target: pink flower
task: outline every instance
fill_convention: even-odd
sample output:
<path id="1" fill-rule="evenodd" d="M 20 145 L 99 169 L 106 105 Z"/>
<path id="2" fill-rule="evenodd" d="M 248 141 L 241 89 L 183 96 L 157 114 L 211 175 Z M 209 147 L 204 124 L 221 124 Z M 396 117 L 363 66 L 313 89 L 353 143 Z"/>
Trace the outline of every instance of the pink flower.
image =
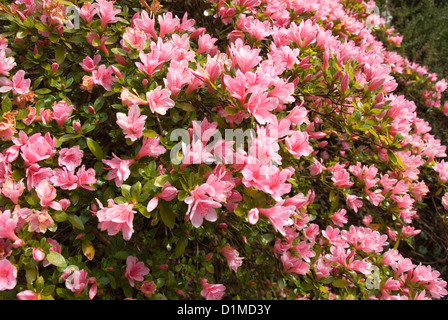
<path id="1" fill-rule="evenodd" d="M 172 33 L 179 27 L 180 23 L 180 22 L 179 18 L 175 16 L 174 19 L 171 12 L 167 12 L 162 15 L 158 16 L 159 27 L 160 25 L 159 37 L 162 38 L 167 34 Z"/>
<path id="2" fill-rule="evenodd" d="M 203 297 L 207 300 L 221 300 L 225 293 L 226 288 L 224 285 L 220 284 L 209 284 L 207 279 L 203 278 L 200 280 L 202 288 L 200 295 Z"/>
<path id="3" fill-rule="evenodd" d="M 219 39 L 213 38 L 208 34 L 203 34 L 199 36 L 198 41 L 198 48 L 196 52 L 197 54 L 206 53 L 212 55 L 214 55 L 210 53 L 214 53 L 216 50 L 216 46 L 213 44 Z"/>
<path id="4" fill-rule="evenodd" d="M 26 143 L 21 146 L 21 155 L 24 160 L 26 165 L 28 166 L 31 164 L 47 159 L 52 158 L 56 152 L 55 148 L 56 146 L 56 138 L 52 138 L 48 132 L 43 137 L 40 132 L 33 135 L 26 140 Z"/>
<path id="5" fill-rule="evenodd" d="M 123 240 L 130 240 L 131 237 L 134 231 L 133 228 L 133 224 L 134 214 L 137 212 L 133 210 L 133 204 L 128 203 L 120 204 L 115 204 L 113 200 L 109 198 L 108 203 L 108 207 L 103 207 L 101 203 L 97 200 L 100 207 L 100 211 L 95 212 L 99 222 L 98 226 L 101 231 L 107 230 L 108 235 L 112 236 L 117 234 L 121 231 L 123 235 Z"/>
<path id="6" fill-rule="evenodd" d="M 111 66 L 107 67 L 103 64 L 98 67 L 98 69 L 93 71 L 92 74 L 92 80 L 94 84 L 103 86 L 107 91 L 111 91 L 113 83 L 117 81 L 114 75 L 113 76 L 114 72 Z"/>
<path id="7" fill-rule="evenodd" d="M 16 296 L 18 300 L 38 300 L 39 296 L 38 294 L 30 290 L 26 290 L 19 292 Z"/>
<path id="8" fill-rule="evenodd" d="M 441 93 L 445 91 L 448 87 L 448 82 L 444 79 L 443 79 L 439 81 L 435 84 L 435 87 L 434 87 L 436 91 Z"/>
<path id="9" fill-rule="evenodd" d="M 283 206 L 278 204 L 273 207 L 269 208 L 260 208 L 258 209 L 260 213 L 268 218 L 276 231 L 280 233 L 284 236 L 286 235 L 285 227 L 293 224 L 292 215 L 295 211 L 295 206 Z"/>
<path id="10" fill-rule="evenodd" d="M 90 23 L 95 15 L 96 13 L 95 6 L 91 3 L 88 1 L 86 1 L 81 8 L 80 10 L 79 8 L 79 13 L 80 17 L 84 19 L 87 23 Z"/>
<path id="11" fill-rule="evenodd" d="M 143 50 L 145 46 L 145 43 L 148 38 L 145 32 L 137 28 L 132 28 L 128 27 L 123 35 L 123 39 L 125 44 L 129 47 L 139 50 Z"/>
<path id="12" fill-rule="evenodd" d="M 310 269 L 310 265 L 307 263 L 300 257 L 293 255 L 288 251 L 287 251 L 281 255 L 281 261 L 283 265 L 283 271 L 286 273 L 294 273 L 302 275 L 306 275 Z"/>
<path id="13" fill-rule="evenodd" d="M 14 57 L 7 57 L 6 55 L 7 53 L 5 49 L 0 49 L 0 74 L 7 76 L 9 76 L 9 71 L 13 69 L 16 65 L 16 62 L 14 61 Z"/>
<path id="14" fill-rule="evenodd" d="M 143 281 L 145 276 L 150 272 L 150 269 L 144 265 L 145 264 L 137 259 L 139 258 L 132 256 L 128 256 L 126 260 L 126 265 L 125 276 L 128 280 L 132 287 L 136 286 L 134 281 Z"/>
<path id="15" fill-rule="evenodd" d="M 343 227 L 344 224 L 348 222 L 348 220 L 346 216 L 345 216 L 347 212 L 345 209 L 341 209 L 336 212 L 330 217 L 334 224 L 340 227 Z"/>
<path id="16" fill-rule="evenodd" d="M 243 257 L 239 257 L 239 254 L 237 250 L 233 248 L 227 243 L 222 249 L 221 247 L 221 254 L 226 258 L 229 268 L 235 272 L 237 272 L 237 270 L 242 264 L 244 258 Z"/>
<path id="17" fill-rule="evenodd" d="M 363 205 L 363 204 L 362 200 L 358 200 L 363 198 L 353 195 L 347 194 L 346 197 L 346 201 L 347 207 L 348 207 L 356 212 L 358 212 L 358 209 L 362 207 Z"/>
<path id="18" fill-rule="evenodd" d="M 175 187 L 171 186 L 169 182 L 166 182 L 164 186 L 162 188 L 161 192 L 154 197 L 150 200 L 147 206 L 147 211 L 150 212 L 154 210 L 157 207 L 159 198 L 169 202 L 173 200 L 177 195 L 178 191 Z"/>
<path id="19" fill-rule="evenodd" d="M 252 208 L 254 209 L 249 210 L 248 215 L 248 222 L 253 225 L 257 224 L 257 223 L 259 219 L 259 210 L 256 208 Z"/>
<path id="20" fill-rule="evenodd" d="M 50 207 L 56 210 L 61 210 L 61 208 L 60 204 L 54 201 L 57 195 L 56 189 L 50 184 L 49 184 L 48 180 L 44 179 L 39 184 L 35 190 L 40 200 L 40 203 L 43 208 Z"/>
<path id="21" fill-rule="evenodd" d="M 143 157 L 148 156 L 155 158 L 159 158 L 158 157 L 166 152 L 166 148 L 164 146 L 160 145 L 160 137 L 158 136 L 156 137 L 144 137 L 143 140 L 141 149 L 140 149 L 135 158 L 137 160 Z"/>
<path id="22" fill-rule="evenodd" d="M 25 188 L 22 178 L 20 181 L 14 181 L 11 177 L 7 176 L 4 183 L 3 182 L 2 191 L 3 195 L 11 200 L 14 204 L 18 204 L 18 200 L 19 198 L 22 194 Z"/>
<path id="23" fill-rule="evenodd" d="M 127 180 L 130 174 L 130 166 L 136 161 L 132 159 L 127 160 L 123 160 L 118 157 L 112 152 L 113 158 L 112 160 L 102 160 L 103 163 L 108 166 L 111 171 L 107 174 L 107 179 L 110 180 L 114 179 L 116 186 L 119 187 L 122 185 L 125 180 Z"/>
<path id="24" fill-rule="evenodd" d="M 59 166 L 64 166 L 70 171 L 74 171 L 77 167 L 81 165 L 82 158 L 84 153 L 83 152 L 78 145 L 76 145 L 70 148 L 63 148 L 59 151 L 59 155 L 58 162 Z"/>
<path id="25" fill-rule="evenodd" d="M 105 28 L 106 24 L 110 23 L 114 23 L 118 21 L 119 18 L 115 16 L 121 12 L 121 10 L 119 9 L 114 9 L 113 5 L 114 1 L 100 0 L 96 0 L 96 2 L 93 6 L 95 7 L 97 13 L 101 20 L 101 28 Z"/>
<path id="26" fill-rule="evenodd" d="M 332 170 L 332 177 L 331 179 L 336 187 L 342 188 L 346 188 L 351 187 L 354 183 L 350 181 L 350 174 L 343 168 L 339 167 L 338 166 L 336 170 Z"/>
<path id="27" fill-rule="evenodd" d="M 262 58 L 259 56 L 261 49 L 253 49 L 248 46 L 243 44 L 242 40 L 238 38 L 229 48 L 232 59 L 233 65 L 237 64 L 242 73 L 245 73 L 253 68 L 258 65 Z"/>
<path id="28" fill-rule="evenodd" d="M 307 156 L 309 155 L 313 152 L 313 148 L 309 145 L 308 138 L 308 133 L 299 131 L 294 131 L 294 132 L 291 136 L 286 138 L 285 140 L 286 148 L 293 156 L 298 158 L 302 156 Z"/>
<path id="29" fill-rule="evenodd" d="M 155 20 L 149 16 L 149 15 L 145 10 L 141 11 L 141 18 L 139 17 L 139 13 L 136 14 L 132 20 L 135 27 L 138 28 L 143 31 L 147 34 L 154 39 L 155 39 L 159 38 L 155 30 Z"/>
<path id="30" fill-rule="evenodd" d="M 14 214 L 12 215 L 10 211 L 11 210 L 4 210 L 0 215 L 0 238 L 5 238 L 14 241 L 13 246 L 15 248 L 19 247 L 23 245 L 23 241 L 16 236 L 15 231 L 18 223 L 18 216 Z"/>
<path id="31" fill-rule="evenodd" d="M 58 168 L 53 170 L 53 175 L 50 179 L 50 180 L 54 187 L 59 187 L 64 190 L 73 190 L 77 188 L 78 186 L 78 179 L 76 176 L 73 171 L 69 171 L 64 166 L 63 170 Z"/>
<path id="32" fill-rule="evenodd" d="M 151 112 L 160 114 L 161 115 L 165 115 L 167 111 L 175 106 L 175 102 L 170 98 L 171 92 L 167 89 L 163 89 L 160 85 L 153 90 L 146 93 L 146 96 Z"/>
<path id="33" fill-rule="evenodd" d="M 30 79 L 26 79 L 24 78 L 25 72 L 26 71 L 20 70 L 16 72 L 16 74 L 12 77 L 12 81 L 7 78 L 4 77 L 0 78 L 0 93 L 3 92 L 7 92 L 12 90 L 13 95 L 14 94 L 25 94 L 29 92 L 31 81 Z"/>
<path id="34" fill-rule="evenodd" d="M 147 117 L 146 115 L 140 116 L 140 107 L 136 105 L 132 105 L 129 109 L 127 117 L 124 113 L 117 113 L 117 123 L 119 127 L 123 129 L 126 138 L 130 139 L 131 141 L 135 141 L 141 137 L 143 133 L 145 126 L 145 121 Z"/>
<path id="35" fill-rule="evenodd" d="M 149 298 L 150 297 L 154 294 L 157 288 L 157 287 L 154 281 L 145 281 L 141 284 L 140 288 L 141 294 L 142 292 L 144 296 Z"/>
<path id="36" fill-rule="evenodd" d="M 89 170 L 85 170 L 85 165 L 82 165 L 78 170 L 76 174 L 78 187 L 81 187 L 87 190 L 94 191 L 95 189 L 89 185 L 97 184 L 97 180 L 95 177 L 95 170 L 92 168 L 87 169 Z"/>
<path id="37" fill-rule="evenodd" d="M 5 259 L 1 259 L 0 262 L 0 291 L 9 290 L 13 289 L 16 286 L 17 282 L 17 269 L 9 260 Z"/>
<path id="38" fill-rule="evenodd" d="M 99 55 L 95 55 L 93 59 L 91 57 L 87 56 L 86 56 L 80 64 L 84 71 L 91 72 L 93 72 L 96 68 L 101 59 L 101 55 L 97 54 Z"/>
<path id="39" fill-rule="evenodd" d="M 43 209 L 42 211 L 34 210 L 32 215 L 28 217 L 28 231 L 31 232 L 45 233 L 49 227 L 55 226 L 54 225 L 54 221 L 50 215 L 48 214 L 47 209 Z"/>
<path id="40" fill-rule="evenodd" d="M 214 201 L 211 197 L 207 195 L 208 184 L 202 184 L 204 185 L 197 186 L 191 191 L 190 196 L 183 201 L 188 205 L 188 209 L 186 213 L 186 219 L 188 219 L 192 222 L 193 226 L 197 228 L 201 226 L 204 219 L 208 221 L 213 222 L 217 220 L 217 215 L 216 208 L 221 208 L 221 203 Z"/>
<path id="41" fill-rule="evenodd" d="M 75 296 L 80 296 L 83 291 L 87 286 L 88 284 L 92 284 L 92 285 L 89 291 L 89 299 L 93 299 L 97 292 L 97 283 L 94 277 L 87 278 L 88 272 L 83 269 L 79 270 L 75 270 L 72 268 L 68 268 L 60 277 L 65 280 L 65 284 L 67 289 L 75 293 Z"/>
<path id="42" fill-rule="evenodd" d="M 171 93 L 172 97 L 176 97 L 184 85 L 189 84 L 193 78 L 193 75 L 191 71 L 188 66 L 188 61 L 186 60 L 177 61 L 173 59 L 170 63 L 166 77 L 163 79 L 166 87 Z"/>
<path id="43" fill-rule="evenodd" d="M 32 252 L 33 258 L 34 260 L 38 262 L 43 260 L 45 257 L 45 253 L 41 250 L 37 248 L 33 248 Z"/>

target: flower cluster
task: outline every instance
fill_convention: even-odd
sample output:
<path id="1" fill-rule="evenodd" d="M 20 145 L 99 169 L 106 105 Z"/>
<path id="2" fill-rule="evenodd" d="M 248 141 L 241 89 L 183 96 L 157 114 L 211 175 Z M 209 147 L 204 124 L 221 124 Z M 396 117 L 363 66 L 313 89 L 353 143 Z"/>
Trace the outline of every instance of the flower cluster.
<path id="1" fill-rule="evenodd" d="M 378 15 L 368 13 L 375 2 L 326 0 L 298 1 L 259 0 L 205 1 L 206 11 L 228 33 L 218 36 L 198 25 L 186 12 L 181 18 L 161 8 L 158 2 L 135 1 L 134 7 L 107 0 L 82 1 L 75 11 L 80 23 L 74 24 L 63 1 L 16 1 L 12 4 L 0 3 L 8 22 L 8 38 L 0 38 L 1 147 L 0 160 L 0 297 L 15 299 L 167 299 L 190 298 L 221 299 L 239 295 L 243 298 L 370 299 L 439 299 L 447 295 L 446 284 L 439 272 L 405 257 L 398 247 L 421 232 L 413 225 L 431 189 L 438 188 L 439 203 L 448 211 L 448 170 L 446 148 L 431 132 L 431 126 L 417 115 L 416 104 L 399 91 L 399 84 L 427 86 L 422 93 L 428 107 L 442 109 L 441 95 L 448 85 L 389 49 L 402 40 Z M 389 35 L 386 44 L 376 39 L 375 31 Z"/>

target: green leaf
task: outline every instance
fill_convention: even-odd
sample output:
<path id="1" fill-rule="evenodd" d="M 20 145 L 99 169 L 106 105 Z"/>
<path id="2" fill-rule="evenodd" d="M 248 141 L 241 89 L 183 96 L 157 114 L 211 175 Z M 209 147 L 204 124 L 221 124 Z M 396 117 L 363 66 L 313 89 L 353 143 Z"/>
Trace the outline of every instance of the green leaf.
<path id="1" fill-rule="evenodd" d="M 168 181 L 170 176 L 166 174 L 165 175 L 157 176 L 159 177 L 155 178 L 155 186 L 159 187 L 163 187 L 167 181 Z"/>
<path id="2" fill-rule="evenodd" d="M 51 89 L 46 88 L 42 88 L 35 91 L 35 93 L 39 95 L 42 95 L 47 94 L 51 92 Z"/>
<path id="3" fill-rule="evenodd" d="M 183 236 L 178 242 L 175 248 L 174 252 L 175 258 L 179 258 L 182 255 L 186 248 L 188 244 L 188 240 L 186 236 Z"/>
<path id="4" fill-rule="evenodd" d="M 66 267 L 67 265 L 65 258 L 60 254 L 54 251 L 50 251 L 49 254 L 46 255 L 46 259 L 52 264 L 58 267 Z"/>
<path id="5" fill-rule="evenodd" d="M 56 61 L 59 65 L 63 63 L 65 59 L 66 55 L 66 49 L 64 45 L 60 45 L 56 48 L 55 53 L 55 59 Z"/>
<path id="6" fill-rule="evenodd" d="M 68 216 L 68 219 L 73 226 L 78 229 L 83 230 L 84 230 L 84 224 L 79 216 L 77 216 L 73 214 L 72 214 Z"/>
<path id="7" fill-rule="evenodd" d="M 176 107 L 181 109 L 182 110 L 189 112 L 191 112 L 195 110 L 195 108 L 192 104 L 185 102 L 180 102 L 175 105 Z"/>
<path id="8" fill-rule="evenodd" d="M 12 107 L 12 102 L 11 100 L 7 95 L 3 100 L 1 105 L 2 109 L 3 112 L 7 112 L 11 111 Z"/>
<path id="9" fill-rule="evenodd" d="M 171 229 L 174 227 L 175 221 L 175 217 L 173 212 L 167 202 L 163 200 L 159 200 L 159 204 L 158 206 L 161 219 L 165 225 Z"/>
<path id="10" fill-rule="evenodd" d="M 145 129 L 143 132 L 143 136 L 153 138 L 153 137 L 157 137 L 157 135 L 158 135 L 156 131 L 149 129 Z"/>
<path id="11" fill-rule="evenodd" d="M 332 284 L 334 287 L 339 288 L 344 288 L 350 285 L 350 282 L 347 281 L 343 279 L 338 279 L 334 281 L 333 280 Z"/>
<path id="12" fill-rule="evenodd" d="M 96 141 L 90 138 L 86 138 L 87 145 L 90 150 L 95 157 L 99 160 L 101 160 L 104 158 L 104 154 L 102 149 L 99 143 Z"/>

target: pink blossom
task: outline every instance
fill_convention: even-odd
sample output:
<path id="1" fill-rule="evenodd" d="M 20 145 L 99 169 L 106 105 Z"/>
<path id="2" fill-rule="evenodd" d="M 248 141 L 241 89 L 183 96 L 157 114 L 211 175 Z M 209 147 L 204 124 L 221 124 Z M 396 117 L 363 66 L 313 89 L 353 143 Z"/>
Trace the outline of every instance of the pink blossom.
<path id="1" fill-rule="evenodd" d="M 348 172 L 343 168 L 339 167 L 335 170 L 332 170 L 332 177 L 331 179 L 336 187 L 342 188 L 346 188 L 351 187 L 354 183 L 350 181 L 350 176 Z"/>
<path id="2" fill-rule="evenodd" d="M 229 49 L 232 59 L 233 66 L 237 64 L 242 73 L 245 73 L 253 68 L 258 65 L 261 60 L 260 53 L 260 49 L 251 49 L 248 45 L 244 45 L 241 39 L 237 39 L 234 44 L 233 42 Z"/>
<path id="3" fill-rule="evenodd" d="M 38 294 L 30 290 L 26 290 L 19 292 L 16 296 L 18 300 L 38 300 L 39 296 Z"/>
<path id="4" fill-rule="evenodd" d="M 310 269 L 310 265 L 303 260 L 301 258 L 291 254 L 289 251 L 287 251 L 281 255 L 281 261 L 283 265 L 283 272 L 288 273 L 294 273 L 298 274 L 303 275 L 307 274 Z"/>
<path id="5" fill-rule="evenodd" d="M 178 61 L 172 60 L 168 69 L 167 73 L 166 78 L 163 79 L 166 87 L 171 93 L 172 97 L 175 98 L 178 94 L 184 85 L 189 84 L 193 77 L 192 73 L 188 66 L 188 61 L 184 60 Z"/>
<path id="6" fill-rule="evenodd" d="M 145 126 L 145 121 L 147 117 L 146 115 L 140 116 L 140 108 L 136 105 L 132 105 L 129 109 L 128 115 L 121 113 L 117 113 L 117 123 L 120 128 L 123 129 L 126 138 L 130 139 L 131 141 L 135 141 L 141 137 L 143 133 Z"/>
<path id="7" fill-rule="evenodd" d="M 11 177 L 7 176 L 4 182 L 1 190 L 4 196 L 10 199 L 14 204 L 18 204 L 19 197 L 22 195 L 25 188 L 22 178 L 20 181 L 14 181 Z"/>
<path id="8" fill-rule="evenodd" d="M 135 27 L 138 28 L 143 31 L 147 34 L 154 39 L 155 39 L 159 38 L 155 30 L 155 21 L 151 16 L 150 18 L 149 14 L 144 10 L 137 14 L 133 17 L 132 21 Z M 141 12 L 141 17 L 140 19 L 140 14 Z"/>
<path id="9" fill-rule="evenodd" d="M 180 21 L 178 17 L 173 17 L 172 13 L 171 12 L 167 12 L 162 15 L 158 16 L 159 27 L 160 25 L 159 37 L 162 38 L 167 34 L 172 33 L 179 27 L 180 23 Z"/>
<path id="10" fill-rule="evenodd" d="M 45 253 L 41 250 L 38 248 L 33 248 L 32 252 L 33 258 L 34 260 L 38 262 L 43 260 L 45 257 Z"/>
<path id="11" fill-rule="evenodd" d="M 178 191 L 175 187 L 171 186 L 169 182 L 166 182 L 164 186 L 162 188 L 161 192 L 154 197 L 148 202 L 147 209 L 148 212 L 151 212 L 157 207 L 159 198 L 169 202 L 173 200 L 177 195 Z"/>
<path id="12" fill-rule="evenodd" d="M 294 131 L 294 132 L 291 136 L 286 138 L 285 140 L 286 148 L 293 156 L 298 158 L 302 156 L 307 156 L 309 155 L 313 152 L 313 148 L 309 145 L 308 138 L 308 133 L 299 131 Z"/>
<path id="13" fill-rule="evenodd" d="M 190 196 L 183 201 L 188 205 L 188 209 L 186 213 L 186 219 L 191 221 L 194 227 L 199 228 L 202 224 L 204 219 L 208 221 L 213 222 L 217 220 L 217 215 L 216 208 L 220 208 L 221 206 L 220 202 L 215 201 L 209 196 L 207 194 L 208 184 L 202 184 L 204 185 L 197 186 L 191 191 Z"/>
<path id="14" fill-rule="evenodd" d="M 115 16 L 121 12 L 121 10 L 119 9 L 114 9 L 113 5 L 114 1 L 100 0 L 96 0 L 96 2 L 93 6 L 95 7 L 97 15 L 98 15 L 101 20 L 101 28 L 105 28 L 106 24 L 110 23 L 114 23 L 117 22 L 119 18 Z"/>
<path id="15" fill-rule="evenodd" d="M 160 137 L 158 136 L 156 137 L 144 137 L 143 139 L 142 146 L 134 159 L 138 160 L 146 156 L 157 158 L 166 152 L 166 148 L 162 145 L 160 145 Z"/>
<path id="16" fill-rule="evenodd" d="M 27 189 L 30 190 L 35 187 L 44 179 L 49 179 L 53 176 L 53 172 L 51 168 L 46 167 L 42 168 L 37 164 L 30 164 L 26 169 Z"/>
<path id="17" fill-rule="evenodd" d="M 151 112 L 160 114 L 161 115 L 165 115 L 167 111 L 175 106 L 175 102 L 170 98 L 171 93 L 170 90 L 164 88 L 163 90 L 160 85 L 153 90 L 146 93 L 146 98 L 148 102 Z"/>
<path id="18" fill-rule="evenodd" d="M 268 218 L 271 223 L 276 231 L 280 233 L 284 236 L 286 234 L 285 227 L 293 224 L 293 221 L 291 217 L 295 210 L 295 206 L 283 206 L 278 204 L 273 207 L 269 208 L 258 208 L 259 212 L 263 215 Z"/>
<path id="19" fill-rule="evenodd" d="M 221 300 L 225 293 L 226 288 L 224 285 L 220 284 L 209 284 L 207 279 L 203 278 L 200 281 L 202 288 L 200 295 L 203 297 L 207 300 Z"/>
<path id="20" fill-rule="evenodd" d="M 199 36 L 198 41 L 198 48 L 196 52 L 198 54 L 205 53 L 209 54 L 213 56 L 217 49 L 215 45 L 214 44 L 217 40 L 216 38 L 212 38 L 209 34 L 204 34 Z"/>
<path id="21" fill-rule="evenodd" d="M 87 56 L 86 56 L 80 64 L 84 71 L 91 72 L 93 72 L 96 68 L 101 59 L 101 55 L 97 54 L 99 55 L 95 55 L 93 59 L 91 57 Z"/>
<path id="22" fill-rule="evenodd" d="M 29 224 L 28 225 L 28 231 L 31 232 L 46 233 L 47 229 L 53 226 L 54 226 L 54 221 L 50 215 L 48 214 L 47 209 L 43 209 L 42 211 L 34 210 L 33 209 L 33 214 L 29 216 L 27 220 Z"/>
<path id="23" fill-rule="evenodd" d="M 259 210 L 256 208 L 252 208 L 254 209 L 249 210 L 248 215 L 248 222 L 253 225 L 257 224 L 257 223 L 259 219 Z"/>
<path id="24" fill-rule="evenodd" d="M 82 165 L 78 170 L 76 174 L 78 187 L 81 187 L 87 190 L 94 191 L 95 189 L 90 186 L 97 183 L 97 179 L 95 177 L 95 171 L 92 167 L 87 170 L 85 169 L 85 165 Z"/>
<path id="25" fill-rule="evenodd" d="M 139 50 L 143 50 L 145 46 L 145 43 L 148 38 L 145 32 L 137 28 L 132 28 L 128 27 L 123 35 L 123 39 L 125 44 L 129 47 Z"/>
<path id="26" fill-rule="evenodd" d="M 47 181 L 49 180 L 43 179 L 38 185 L 35 190 L 40 200 L 40 203 L 43 208 L 50 207 L 56 210 L 61 210 L 61 208 L 60 204 L 54 201 L 57 195 L 56 189 Z"/>
<path id="27" fill-rule="evenodd" d="M 16 286 L 17 282 L 17 269 L 9 260 L 5 259 L 1 259 L 0 262 L 0 291 L 9 290 L 13 289 Z"/>
<path id="28" fill-rule="evenodd" d="M 79 10 L 79 13 L 80 17 L 84 19 L 87 23 L 91 23 L 92 20 L 96 13 L 95 6 L 91 3 L 88 1 L 87 0 Z"/>
<path id="29" fill-rule="evenodd" d="M 348 194 L 346 196 L 346 201 L 347 207 L 357 212 L 359 208 L 363 207 L 363 203 L 361 199 L 363 198 L 354 195 Z"/>
<path id="30" fill-rule="evenodd" d="M 133 204 L 128 203 L 120 204 L 115 204 L 113 200 L 109 198 L 108 203 L 108 207 L 103 207 L 101 203 L 97 199 L 97 201 L 101 209 L 95 213 L 99 221 L 98 228 L 103 231 L 107 229 L 108 235 L 112 236 L 117 234 L 121 231 L 123 235 L 123 240 L 129 241 L 134 231 L 133 227 L 133 223 L 134 215 L 136 212 L 133 208 Z"/>
<path id="31" fill-rule="evenodd" d="M 112 90 L 112 86 L 115 81 L 116 83 L 116 79 L 114 75 L 113 76 L 114 72 L 111 66 L 107 67 L 103 64 L 98 67 L 98 69 L 93 71 L 92 74 L 92 80 L 94 84 L 103 86 L 105 90 L 110 91 Z"/>
<path id="32" fill-rule="evenodd" d="M 340 209 L 336 212 L 330 217 L 334 224 L 340 227 L 343 227 L 344 224 L 348 222 L 348 220 L 346 216 L 347 211 L 344 209 Z"/>
<path id="33" fill-rule="evenodd" d="M 70 171 L 74 171 L 77 167 L 81 165 L 82 158 L 84 154 L 83 152 L 78 145 L 76 145 L 70 148 L 63 148 L 59 151 L 59 155 L 58 162 L 59 166 L 64 166 Z"/>
<path id="34" fill-rule="evenodd" d="M 16 65 L 16 62 L 14 61 L 14 57 L 7 57 L 6 55 L 7 53 L 5 49 L 0 49 L 0 74 L 7 76 L 9 76 L 9 71 L 13 69 Z"/>
<path id="35" fill-rule="evenodd" d="M 77 188 L 78 186 L 78 179 L 73 171 L 69 171 L 64 166 L 63 170 L 58 168 L 53 170 L 53 175 L 50 179 L 51 183 L 56 187 L 59 187 L 64 190 L 73 190 Z"/>
<path id="36" fill-rule="evenodd" d="M 24 79 L 25 71 L 21 70 L 18 70 L 12 78 L 12 81 L 5 77 L 1 77 L 0 80 L 0 93 L 3 92 L 7 92 L 12 90 L 13 95 L 14 94 L 25 94 L 29 92 L 31 81 L 30 79 Z"/>
<path id="37" fill-rule="evenodd" d="M 97 283 L 94 277 L 87 278 L 88 272 L 83 269 L 79 270 L 75 270 L 71 268 L 67 268 L 61 276 L 61 278 L 65 280 L 65 284 L 67 289 L 75 293 L 75 296 L 80 296 L 83 291 L 87 286 L 89 284 L 93 284 L 89 290 L 89 299 L 93 299 L 97 292 Z"/>
<path id="38" fill-rule="evenodd" d="M 56 146 L 56 138 L 51 138 L 50 134 L 47 132 L 43 137 L 40 132 L 33 135 L 26 140 L 26 143 L 21 146 L 21 155 L 24 160 L 26 165 L 28 166 L 31 164 L 47 159 L 52 158 L 56 152 L 55 148 Z"/>
<path id="39" fill-rule="evenodd" d="M 227 243 L 224 247 L 221 248 L 221 254 L 226 258 L 229 268 L 235 272 L 237 272 L 237 270 L 242 264 L 244 258 L 243 257 L 239 257 L 239 254 L 237 250 L 233 248 Z"/>
<path id="40" fill-rule="evenodd" d="M 14 241 L 13 246 L 15 248 L 19 247 L 23 245 L 23 241 L 16 236 L 15 231 L 18 223 L 18 216 L 13 214 L 14 215 L 12 215 L 10 210 L 4 210 L 0 215 L 0 238 L 5 238 Z"/>
<path id="41" fill-rule="evenodd" d="M 133 256 L 128 256 L 126 260 L 126 265 L 125 276 L 128 280 L 130 285 L 133 287 L 135 286 L 135 282 L 133 281 L 143 281 L 145 276 L 150 272 L 149 268 L 145 266 L 143 262 L 138 260 L 138 258 Z"/>
<path id="42" fill-rule="evenodd" d="M 116 186 L 119 187 L 123 184 L 123 182 L 129 178 L 130 174 L 130 166 L 136 161 L 133 159 L 123 160 L 118 157 L 112 152 L 113 158 L 112 160 L 101 160 L 105 165 L 109 166 L 110 171 L 107 176 L 107 179 L 110 180 L 114 179 Z"/>

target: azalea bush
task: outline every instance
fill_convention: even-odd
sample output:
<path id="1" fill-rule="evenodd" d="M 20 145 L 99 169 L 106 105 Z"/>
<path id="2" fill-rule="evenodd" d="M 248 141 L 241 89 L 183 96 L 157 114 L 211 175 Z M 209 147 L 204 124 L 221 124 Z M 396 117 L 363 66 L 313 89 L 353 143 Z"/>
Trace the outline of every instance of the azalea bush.
<path id="1" fill-rule="evenodd" d="M 373 10 L 375 2 L 326 0 L 306 1 L 252 0 L 204 1 L 204 15 L 215 20 L 220 30 L 198 25 L 188 12 L 179 17 L 157 1 L 50 1 L 17 0 L 12 3 L 1 1 L 0 86 L 2 101 L 0 184 L 0 297 L 4 299 L 416 299 L 439 299 L 447 296 L 446 282 L 433 266 L 415 262 L 401 251 L 403 243 L 412 246 L 413 238 L 421 232 L 414 225 L 428 197 L 437 203 L 437 218 L 444 219 L 448 208 L 446 148 L 431 132 L 431 125 L 417 116 L 415 102 L 397 91 L 403 83 L 419 92 L 427 107 L 444 112 L 441 93 L 446 90 L 446 82 L 393 51 L 401 39 Z"/>

